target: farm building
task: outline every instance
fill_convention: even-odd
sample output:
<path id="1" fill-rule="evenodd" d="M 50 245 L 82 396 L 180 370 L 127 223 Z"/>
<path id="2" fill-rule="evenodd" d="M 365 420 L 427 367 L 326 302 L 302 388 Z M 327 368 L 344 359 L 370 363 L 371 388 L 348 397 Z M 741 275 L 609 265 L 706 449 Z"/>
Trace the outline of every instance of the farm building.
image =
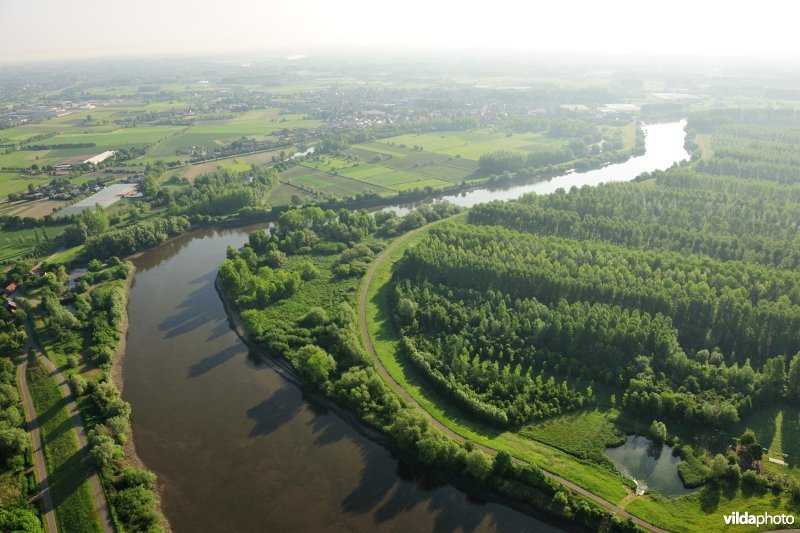
<path id="1" fill-rule="evenodd" d="M 94 156 L 82 162 L 85 164 L 98 164 L 104 161 L 115 154 L 115 151 L 106 151 L 102 153 Z"/>
<path id="2" fill-rule="evenodd" d="M 137 188 L 136 184 L 113 184 L 99 190 L 94 194 L 80 201 L 57 212 L 53 213 L 53 218 L 61 218 L 75 215 L 86 209 L 92 209 L 98 204 L 103 207 L 107 207 L 115 202 L 136 192 Z"/>

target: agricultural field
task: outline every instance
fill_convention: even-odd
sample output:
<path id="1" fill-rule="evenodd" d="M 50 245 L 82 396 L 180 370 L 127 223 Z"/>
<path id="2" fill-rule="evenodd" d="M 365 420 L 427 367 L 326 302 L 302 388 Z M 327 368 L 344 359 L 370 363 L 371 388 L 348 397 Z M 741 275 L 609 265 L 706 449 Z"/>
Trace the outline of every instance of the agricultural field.
<path id="1" fill-rule="evenodd" d="M 478 173 L 478 159 L 482 153 L 499 150 L 512 146 L 524 151 L 523 147 L 540 149 L 531 136 L 522 135 L 513 143 L 507 142 L 505 137 L 497 135 L 454 132 L 443 135 L 406 135 L 375 142 L 355 145 L 348 149 L 342 157 L 324 156 L 307 161 L 282 173 L 281 177 L 285 182 L 335 194 L 334 191 L 347 195 L 368 191 L 388 194 L 426 188 L 441 189 L 462 183 L 481 183 L 487 177 Z M 465 138 L 480 139 L 481 144 L 472 148 L 475 159 L 463 159 L 454 147 L 463 145 Z M 403 141 L 409 139 L 427 139 L 427 147 L 434 147 L 440 151 L 411 149 Z M 334 185 L 342 183 L 342 177 L 351 179 L 349 186 L 344 188 Z M 551 146 L 561 146 L 558 142 L 548 140 L 541 149 Z"/>
<path id="2" fill-rule="evenodd" d="M 488 176 L 480 174 L 478 161 L 483 154 L 507 149 L 523 154 L 538 153 L 562 149 L 567 145 L 567 140 L 550 138 L 538 133 L 510 135 L 489 130 L 474 130 L 401 135 L 373 142 L 353 145 L 338 157 L 326 156 L 304 161 L 300 166 L 288 170 L 281 174 L 283 179 L 319 190 L 330 189 L 326 184 L 326 180 L 339 182 L 338 177 L 345 176 L 363 185 L 354 184 L 347 189 L 353 193 L 372 190 L 398 192 L 427 188 L 440 189 L 463 183 L 478 184 L 486 180 Z M 627 143 L 631 148 L 635 140 L 635 123 L 624 127 L 623 137 L 627 136 Z"/>
<path id="3" fill-rule="evenodd" d="M 54 239 L 63 232 L 65 225 L 55 225 L 37 229 L 28 228 L 12 230 L 3 230 L 0 236 L 0 264 L 23 258 L 33 251 L 37 244 L 37 234 L 40 241 L 43 230 L 49 239 Z"/>
<path id="4" fill-rule="evenodd" d="M 36 175 L 32 176 L 19 174 L 14 172 L 4 172 L 0 171 L 0 198 L 5 198 L 10 194 L 18 193 L 27 190 L 30 183 L 36 186 L 44 185 L 50 181 L 53 177 L 46 175 Z"/>
<path id="5" fill-rule="evenodd" d="M 36 218 L 40 218 L 52 213 L 56 209 L 62 207 L 65 203 L 65 201 L 53 200 L 41 200 L 39 201 L 29 202 L 7 210 L 0 210 L 0 214 L 5 214 L 13 216 Z"/>
<path id="6" fill-rule="evenodd" d="M 426 152 L 430 152 L 477 161 L 481 155 L 498 150 L 510 150 L 526 154 L 558 149 L 565 147 L 567 143 L 562 139 L 547 138 L 544 134 L 534 133 L 508 135 L 491 131 L 474 130 L 462 132 L 438 132 L 419 135 L 413 134 L 403 135 L 382 140 L 379 144 L 383 146 L 385 150 L 402 149 L 417 146 Z"/>
<path id="7" fill-rule="evenodd" d="M 93 156 L 108 150 L 145 149 L 144 155 L 125 162 L 128 167 L 140 167 L 159 160 L 174 161 L 187 161 L 191 155 L 177 153 L 193 148 L 211 150 L 223 148 L 244 137 L 259 141 L 278 142 L 282 136 L 290 135 L 298 129 L 313 129 L 320 125 L 321 121 L 309 120 L 301 114 L 283 114 L 277 109 L 261 109 L 234 114 L 225 118 L 200 120 L 191 125 L 158 125 L 136 120 L 145 113 L 171 113 L 189 120 L 193 115 L 185 114 L 191 106 L 188 102 L 156 102 L 126 101 L 73 111 L 67 114 L 37 123 L 25 124 L 0 131 L 0 144 L 14 145 L 24 142 L 37 146 L 95 144 L 89 147 L 44 148 L 35 150 L 22 149 L 0 154 L 0 172 L 0 197 L 25 191 L 29 184 L 44 185 L 52 179 L 50 175 L 24 172 L 16 169 L 27 169 L 33 165 L 41 167 L 80 163 Z M 278 156 L 280 149 L 218 162 L 189 171 L 186 176 L 190 180 L 201 173 L 220 168 L 242 169 L 252 164 L 262 166 L 271 163 L 273 156 Z M 295 148 L 285 148 L 287 153 Z"/>

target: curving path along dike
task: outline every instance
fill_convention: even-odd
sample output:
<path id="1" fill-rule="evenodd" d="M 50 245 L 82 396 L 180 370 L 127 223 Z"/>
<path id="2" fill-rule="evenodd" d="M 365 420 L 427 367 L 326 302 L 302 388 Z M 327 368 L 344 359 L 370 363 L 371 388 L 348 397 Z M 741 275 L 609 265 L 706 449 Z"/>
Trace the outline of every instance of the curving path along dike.
<path id="1" fill-rule="evenodd" d="M 104 491 L 99 476 L 89 461 L 89 448 L 86 434 L 78 409 L 71 391 L 63 375 L 45 355 L 33 338 L 30 324 L 26 322 L 25 327 L 28 340 L 26 351 L 33 349 L 39 360 L 56 381 L 61 395 L 65 402 L 74 429 L 87 471 L 91 491 L 104 533 L 113 533 L 114 529 Z M 20 380 L 22 387 L 26 413 L 30 424 L 35 453 L 37 473 L 41 467 L 41 471 L 39 475 L 44 501 L 44 516 L 48 529 L 48 533 L 57 531 L 50 494 L 47 486 L 43 447 L 35 416 L 35 411 L 28 390 L 23 367 L 27 363 L 23 363 L 20 367 L 22 372 Z"/>
<path id="2" fill-rule="evenodd" d="M 358 307 L 359 325 L 364 343 L 368 353 L 384 380 L 403 398 L 408 402 L 429 415 L 434 425 L 441 431 L 457 441 L 462 442 L 466 440 L 463 436 L 447 427 L 438 420 L 422 406 L 404 389 L 397 383 L 387 371 L 376 353 L 367 327 L 366 312 L 367 295 L 376 270 L 390 253 L 411 237 L 424 231 L 437 224 L 450 220 L 456 217 L 450 217 L 432 223 L 407 233 L 394 240 L 371 264 L 361 284 L 358 301 Z M 622 508 L 561 477 L 542 469 L 544 473 L 550 478 L 621 517 L 629 518 L 638 525 L 648 530 L 658 533 L 668 533 L 667 531 L 645 521 L 629 513 Z M 475 443 L 475 447 L 491 455 L 497 455 L 497 450 Z M 514 457 L 515 462 L 522 465 L 529 464 L 518 458 Z"/>
<path id="3" fill-rule="evenodd" d="M 65 401 L 78 441 L 86 468 L 92 494 L 100 519 L 101 525 L 105 533 L 113 533 L 114 529 L 102 484 L 96 471 L 90 463 L 88 454 L 89 450 L 86 433 L 80 417 L 77 405 L 69 387 L 64 377 L 47 357 L 40 353 L 39 358 L 45 367 L 56 380 L 61 394 Z"/>
<path id="4" fill-rule="evenodd" d="M 18 366 L 18 381 L 29 431 L 31 436 L 35 476 L 39 483 L 39 493 L 33 499 L 42 498 L 42 515 L 47 533 L 57 533 L 58 530 L 51 496 L 49 488 L 44 452 L 37 418 L 33 402 L 28 389 L 26 373 L 27 367 L 27 357 L 23 356 L 22 362 Z"/>

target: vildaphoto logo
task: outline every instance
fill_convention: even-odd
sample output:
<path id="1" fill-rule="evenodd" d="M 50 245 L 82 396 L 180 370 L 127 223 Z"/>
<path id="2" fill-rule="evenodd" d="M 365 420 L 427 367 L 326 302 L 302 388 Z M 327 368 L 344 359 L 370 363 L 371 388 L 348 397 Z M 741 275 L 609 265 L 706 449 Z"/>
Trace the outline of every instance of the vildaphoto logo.
<path id="1" fill-rule="evenodd" d="M 795 518 L 793 515 L 781 514 L 770 514 L 766 512 L 759 514 L 752 514 L 748 512 L 741 513 L 737 511 L 723 517 L 726 525 L 755 525 L 757 528 L 765 525 L 793 525 L 795 522 Z"/>

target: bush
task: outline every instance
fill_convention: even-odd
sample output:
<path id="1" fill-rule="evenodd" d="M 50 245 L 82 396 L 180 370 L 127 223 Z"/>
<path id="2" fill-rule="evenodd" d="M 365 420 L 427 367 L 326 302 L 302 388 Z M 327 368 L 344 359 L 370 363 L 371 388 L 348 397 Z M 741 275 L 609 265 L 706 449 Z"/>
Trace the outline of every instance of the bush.
<path id="1" fill-rule="evenodd" d="M 564 492 L 558 491 L 553 497 L 553 504 L 559 508 L 563 508 L 567 506 L 569 502 L 567 497 Z"/>
<path id="2" fill-rule="evenodd" d="M 299 272 L 300 276 L 303 281 L 308 281 L 314 279 L 318 277 L 320 273 L 319 269 L 312 263 L 309 261 L 304 261 L 298 266 L 297 271 Z"/>
<path id="3" fill-rule="evenodd" d="M 90 448 L 89 457 L 92 462 L 100 471 L 113 464 L 122 457 L 122 450 L 110 437 L 96 433 L 90 436 Z"/>
<path id="4" fill-rule="evenodd" d="M 4 460 L 9 469 L 15 470 L 23 466 L 25 454 L 30 450 L 31 444 L 26 431 L 15 427 L 13 428 L 0 428 L 0 459 Z"/>
<path id="5" fill-rule="evenodd" d="M 155 499 L 151 491 L 142 486 L 135 486 L 120 490 L 117 494 L 115 500 L 115 507 L 121 521 L 127 525 L 133 531 L 150 531 L 158 522 L 158 517 L 155 511 Z"/>
<path id="6" fill-rule="evenodd" d="M 650 434 L 657 442 L 662 443 L 667 440 L 667 429 L 664 423 L 659 421 L 653 420 L 653 421 L 650 427 Z"/>
<path id="7" fill-rule="evenodd" d="M 318 387 L 323 385 L 328 380 L 329 374 L 336 368 L 336 361 L 323 349 L 314 345 L 306 345 L 297 352 L 299 370 L 303 374 L 305 378 Z"/>
<path id="8" fill-rule="evenodd" d="M 39 517 L 30 509 L 22 507 L 14 508 L 0 508 L 0 531 L 35 533 L 44 533 Z"/>
<path id="9" fill-rule="evenodd" d="M 74 396 L 81 396 L 85 393 L 87 386 L 87 382 L 83 377 L 78 374 L 70 374 L 67 379 L 70 387 Z"/>
<path id="10" fill-rule="evenodd" d="M 326 311 L 320 307 L 313 307 L 300 319 L 299 324 L 304 327 L 311 328 L 324 325 L 329 322 L 328 316 Z"/>
<path id="11" fill-rule="evenodd" d="M 493 467 L 492 462 L 488 455 L 478 449 L 474 449 L 466 455 L 466 468 L 468 473 L 475 478 L 482 481 L 488 477 L 491 472 Z"/>
<path id="12" fill-rule="evenodd" d="M 129 488 L 137 486 L 141 486 L 151 490 L 154 487 L 156 478 L 154 474 L 148 471 L 131 467 L 127 467 L 121 472 L 116 481 L 116 487 L 119 489 Z"/>
<path id="13" fill-rule="evenodd" d="M 110 430 L 112 434 L 119 444 L 124 444 L 127 439 L 127 434 L 130 429 L 129 419 L 125 416 L 115 416 L 106 420 L 105 424 Z"/>
<path id="14" fill-rule="evenodd" d="M 514 465 L 512 457 L 509 453 L 503 450 L 496 455 L 493 462 L 493 470 L 495 474 L 501 477 L 505 477 L 514 472 Z"/>

